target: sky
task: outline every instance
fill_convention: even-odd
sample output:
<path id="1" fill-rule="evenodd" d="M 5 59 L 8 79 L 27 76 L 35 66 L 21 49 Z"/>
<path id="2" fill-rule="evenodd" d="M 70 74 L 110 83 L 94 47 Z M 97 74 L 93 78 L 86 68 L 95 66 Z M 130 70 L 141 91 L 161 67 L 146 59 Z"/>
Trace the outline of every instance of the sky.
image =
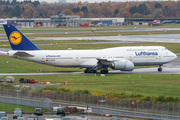
<path id="1" fill-rule="evenodd" d="M 110 0 L 81 0 L 81 2 L 83 2 L 87 1 L 91 3 L 100 2 L 104 2 L 102 1 L 107 2 Z M 59 2 L 59 0 L 39 0 L 40 2 L 44 1 L 53 3 L 54 2 Z M 80 0 L 65 0 L 68 2 L 78 2 Z M 114 1 L 119 2 L 123 0 L 112 0 L 110 1 Z M 23 0 L 16 0 L 19 1 L 25 1 Z M 35 0 L 30 0 L 33 1 L 37 1 Z"/>

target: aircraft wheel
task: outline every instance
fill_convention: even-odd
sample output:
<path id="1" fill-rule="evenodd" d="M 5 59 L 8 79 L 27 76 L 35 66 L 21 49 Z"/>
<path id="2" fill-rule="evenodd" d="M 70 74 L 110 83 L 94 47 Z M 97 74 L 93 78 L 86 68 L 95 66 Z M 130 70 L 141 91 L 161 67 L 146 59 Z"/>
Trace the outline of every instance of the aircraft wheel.
<path id="1" fill-rule="evenodd" d="M 103 74 L 104 74 L 104 70 L 101 70 L 100 73 Z"/>
<path id="2" fill-rule="evenodd" d="M 100 73 L 103 74 L 108 74 L 108 70 L 101 70 Z"/>
<path id="3" fill-rule="evenodd" d="M 161 72 L 162 72 L 163 69 L 162 68 L 158 68 L 158 71 Z"/>
<path id="4" fill-rule="evenodd" d="M 88 73 L 88 72 L 87 68 L 85 71 L 84 69 L 84 73 Z"/>

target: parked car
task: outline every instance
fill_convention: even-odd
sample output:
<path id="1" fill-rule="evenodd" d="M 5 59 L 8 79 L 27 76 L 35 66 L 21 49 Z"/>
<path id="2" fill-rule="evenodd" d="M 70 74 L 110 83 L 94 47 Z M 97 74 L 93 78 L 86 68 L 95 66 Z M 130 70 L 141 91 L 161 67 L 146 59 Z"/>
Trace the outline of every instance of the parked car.
<path id="1" fill-rule="evenodd" d="M 13 119 L 17 119 L 18 117 L 22 117 L 22 112 L 20 111 L 14 111 L 13 115 Z"/>
<path id="2" fill-rule="evenodd" d="M 121 120 L 128 120 L 128 118 L 121 118 Z"/>
<path id="3" fill-rule="evenodd" d="M 109 120 L 121 120 L 117 117 L 113 117 Z"/>
<path id="4" fill-rule="evenodd" d="M 14 112 L 15 111 L 21 111 L 22 112 L 21 108 L 15 108 Z"/>
<path id="5" fill-rule="evenodd" d="M 6 112 L 0 112 L 0 119 L 2 117 L 6 117 Z"/>
<path id="6" fill-rule="evenodd" d="M 25 120 L 25 118 L 23 117 L 19 117 L 15 120 Z"/>
<path id="7" fill-rule="evenodd" d="M 9 118 L 7 117 L 1 117 L 0 120 L 9 120 Z"/>
<path id="8" fill-rule="evenodd" d="M 41 108 L 35 108 L 34 113 L 34 115 L 43 115 L 43 112 Z"/>
<path id="9" fill-rule="evenodd" d="M 29 118 L 26 120 L 34 120 L 34 118 Z"/>
<path id="10" fill-rule="evenodd" d="M 30 118 L 33 118 L 33 120 L 38 120 L 38 119 L 37 115 L 30 115 L 29 119 Z"/>
<path id="11" fill-rule="evenodd" d="M 61 119 L 63 120 L 70 120 L 72 119 L 68 117 L 64 117 L 64 118 Z"/>
<path id="12" fill-rule="evenodd" d="M 62 114 L 65 116 L 65 109 L 61 107 L 62 108 L 58 108 L 57 111 L 57 115 Z"/>
<path id="13" fill-rule="evenodd" d="M 55 120 L 62 120 L 61 116 L 57 116 L 59 115 L 55 116 L 52 118 Z"/>

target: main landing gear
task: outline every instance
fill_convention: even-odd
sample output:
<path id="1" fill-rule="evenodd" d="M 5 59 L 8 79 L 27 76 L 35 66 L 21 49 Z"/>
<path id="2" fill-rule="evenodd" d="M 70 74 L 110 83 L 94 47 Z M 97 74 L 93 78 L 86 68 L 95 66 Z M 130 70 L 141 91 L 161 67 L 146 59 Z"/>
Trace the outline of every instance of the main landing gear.
<path id="1" fill-rule="evenodd" d="M 108 74 L 108 70 L 101 70 L 100 73 L 103 74 Z"/>
<path id="2" fill-rule="evenodd" d="M 163 71 L 161 70 L 163 70 L 161 65 L 159 65 L 158 71 L 161 72 Z"/>
<path id="3" fill-rule="evenodd" d="M 92 69 L 88 69 L 84 70 L 84 73 L 97 73 L 97 71 Z"/>
<path id="4" fill-rule="evenodd" d="M 90 69 L 86 69 L 85 68 L 84 73 L 97 73 L 97 70 Z M 103 74 L 108 74 L 108 69 L 103 69 L 105 70 L 101 70 L 100 73 Z"/>

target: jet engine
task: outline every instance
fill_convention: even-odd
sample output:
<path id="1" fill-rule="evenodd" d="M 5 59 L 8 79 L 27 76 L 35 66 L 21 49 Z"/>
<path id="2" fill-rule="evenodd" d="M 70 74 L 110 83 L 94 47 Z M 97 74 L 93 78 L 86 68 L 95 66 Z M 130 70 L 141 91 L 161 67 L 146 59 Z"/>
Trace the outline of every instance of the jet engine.
<path id="1" fill-rule="evenodd" d="M 132 71 L 134 68 L 134 64 L 130 61 L 126 61 L 128 60 L 124 61 L 116 61 L 112 63 L 112 69 L 116 70 L 127 71 Z"/>

